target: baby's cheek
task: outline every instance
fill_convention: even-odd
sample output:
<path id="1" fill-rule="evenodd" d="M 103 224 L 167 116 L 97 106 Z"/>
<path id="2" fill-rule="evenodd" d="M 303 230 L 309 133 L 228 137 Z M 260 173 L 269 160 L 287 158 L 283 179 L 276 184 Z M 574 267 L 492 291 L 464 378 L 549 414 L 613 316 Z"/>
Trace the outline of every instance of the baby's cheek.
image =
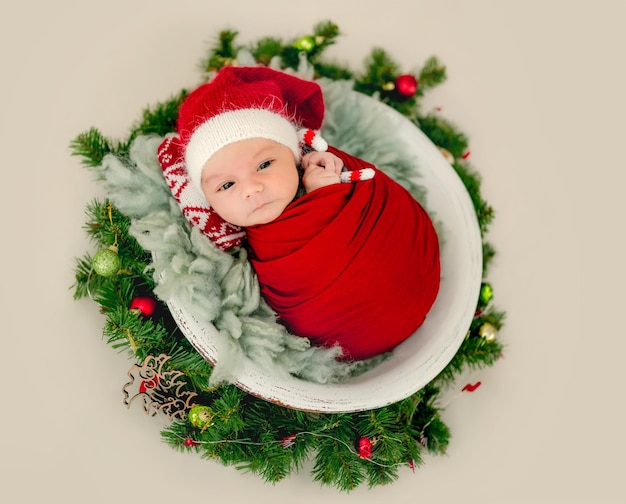
<path id="1" fill-rule="evenodd" d="M 232 214 L 231 208 L 222 198 L 211 197 L 206 199 L 210 207 L 221 217 L 225 220 L 230 221 L 229 219 L 232 218 L 231 212 Z"/>

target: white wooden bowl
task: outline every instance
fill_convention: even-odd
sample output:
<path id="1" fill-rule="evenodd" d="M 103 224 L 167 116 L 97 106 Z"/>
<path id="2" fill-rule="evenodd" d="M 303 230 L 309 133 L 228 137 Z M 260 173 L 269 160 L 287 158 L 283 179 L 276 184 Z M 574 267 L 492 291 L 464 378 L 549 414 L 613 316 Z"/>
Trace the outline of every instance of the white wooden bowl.
<path id="1" fill-rule="evenodd" d="M 359 100 L 369 100 L 367 106 L 376 107 L 391 121 L 394 133 L 406 140 L 410 153 L 419 159 L 420 183 L 427 189 L 428 207 L 443 224 L 445 244 L 442 248 L 441 264 L 442 278 L 438 297 L 424 324 L 409 338 L 399 345 L 388 359 L 372 369 L 343 383 L 333 384 L 319 384 L 292 377 L 276 378 L 246 358 L 236 384 L 243 390 L 253 395 L 285 407 L 325 413 L 359 411 L 380 408 L 399 401 L 418 391 L 436 377 L 450 361 L 463 341 L 475 312 L 482 279 L 482 240 L 475 211 L 466 189 L 453 168 L 433 143 L 405 117 L 389 107 L 367 96 L 356 93 Z M 168 303 L 172 315 L 185 335 L 199 352 L 210 362 L 215 362 L 217 354 L 216 343 L 219 334 L 212 325 L 202 325 L 174 300 Z"/>

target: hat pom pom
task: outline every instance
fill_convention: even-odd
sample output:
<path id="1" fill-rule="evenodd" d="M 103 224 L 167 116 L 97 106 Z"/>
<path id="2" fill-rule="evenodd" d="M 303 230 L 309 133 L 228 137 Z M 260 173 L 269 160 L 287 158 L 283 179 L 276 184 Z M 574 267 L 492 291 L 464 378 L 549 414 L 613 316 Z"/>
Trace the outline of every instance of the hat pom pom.
<path id="1" fill-rule="evenodd" d="M 303 128 L 303 129 L 298 130 L 298 138 L 300 146 L 302 150 L 312 150 L 320 152 L 324 152 L 328 150 L 328 143 L 324 139 L 319 133 L 320 132 L 311 129 L 307 129 Z"/>

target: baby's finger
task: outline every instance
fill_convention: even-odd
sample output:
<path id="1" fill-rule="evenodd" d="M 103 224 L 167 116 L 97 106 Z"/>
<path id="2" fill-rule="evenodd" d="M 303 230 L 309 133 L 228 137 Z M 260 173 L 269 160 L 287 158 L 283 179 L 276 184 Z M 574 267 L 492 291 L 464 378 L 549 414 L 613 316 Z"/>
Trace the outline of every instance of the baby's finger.
<path id="1" fill-rule="evenodd" d="M 327 161 L 325 167 L 326 169 L 331 171 L 334 173 L 339 174 L 342 172 L 343 166 L 343 162 L 338 158 L 332 158 L 328 160 Z"/>
<path id="2" fill-rule="evenodd" d="M 312 163 L 310 163 L 305 166 L 304 167 L 304 174 L 309 175 L 322 172 L 325 170 L 324 166 Z"/>

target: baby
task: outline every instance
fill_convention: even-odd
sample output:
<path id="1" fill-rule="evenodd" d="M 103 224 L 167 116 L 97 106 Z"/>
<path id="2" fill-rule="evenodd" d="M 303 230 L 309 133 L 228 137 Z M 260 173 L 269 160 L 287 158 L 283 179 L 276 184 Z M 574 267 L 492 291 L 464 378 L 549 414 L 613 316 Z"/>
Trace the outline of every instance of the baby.
<path id="1" fill-rule="evenodd" d="M 264 67 L 227 67 L 218 72 L 214 79 L 191 92 L 180 107 L 177 136 L 168 138 L 161 145 L 158 156 L 171 189 L 188 220 L 224 251 L 239 245 L 246 246 L 263 295 L 287 329 L 319 346 L 341 346 L 344 359 L 362 360 L 391 350 L 420 327 L 437 296 L 440 281 L 439 242 L 429 215 L 405 189 L 371 164 L 328 145 L 316 133 L 321 127 L 325 110 L 321 90 L 316 83 Z"/>
<path id="2" fill-rule="evenodd" d="M 226 145 L 209 158 L 202 169 L 201 184 L 202 193 L 215 212 L 228 222 L 246 228 L 271 222 L 280 216 L 288 205 L 295 200 L 300 184 L 300 178 L 293 153 L 288 147 L 263 138 L 253 138 Z M 327 152 L 309 152 L 302 157 L 301 165 L 304 171 L 302 178 L 303 189 L 306 193 L 339 182 L 344 162 L 339 157 Z"/>

